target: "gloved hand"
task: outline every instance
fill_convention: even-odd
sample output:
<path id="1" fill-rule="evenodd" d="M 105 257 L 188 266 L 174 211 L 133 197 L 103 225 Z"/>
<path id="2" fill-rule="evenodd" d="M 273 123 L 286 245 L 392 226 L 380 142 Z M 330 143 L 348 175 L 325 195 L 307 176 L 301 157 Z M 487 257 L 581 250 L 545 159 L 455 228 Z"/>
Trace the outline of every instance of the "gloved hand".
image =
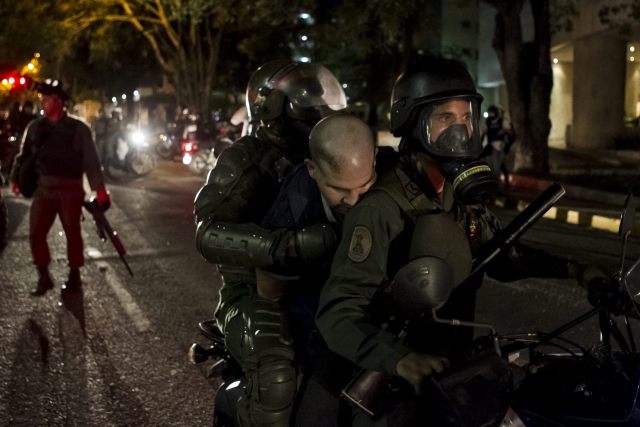
<path id="1" fill-rule="evenodd" d="M 17 181 L 11 181 L 10 186 L 11 186 L 11 190 L 16 196 L 20 194 L 21 193 L 20 190 L 19 185 Z"/>
<path id="2" fill-rule="evenodd" d="M 427 377 L 444 370 L 449 364 L 448 359 L 442 357 L 423 353 L 411 352 L 400 359 L 396 366 L 396 373 L 414 386 L 416 390 L 416 394 L 420 394 L 420 387 L 425 377 Z"/>
<path id="3" fill-rule="evenodd" d="M 109 193 L 107 191 L 105 187 L 98 189 L 96 193 L 96 201 L 99 206 L 105 209 L 107 209 L 111 204 L 111 197 Z"/>

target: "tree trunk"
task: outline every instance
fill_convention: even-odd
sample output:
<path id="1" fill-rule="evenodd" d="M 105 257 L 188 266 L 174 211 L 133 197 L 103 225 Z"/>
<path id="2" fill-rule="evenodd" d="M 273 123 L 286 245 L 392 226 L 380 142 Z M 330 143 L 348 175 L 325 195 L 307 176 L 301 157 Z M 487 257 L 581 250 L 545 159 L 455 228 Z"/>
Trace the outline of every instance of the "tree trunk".
<path id="1" fill-rule="evenodd" d="M 530 1 L 534 18 L 535 34 L 533 42 L 523 43 L 520 17 L 523 6 L 529 3 L 524 0 L 484 0 L 497 8 L 496 22 L 493 45 L 498 57 L 507 88 L 512 127 L 517 138 L 514 145 L 515 159 L 514 168 L 516 172 L 543 176 L 549 173 L 548 156 L 548 137 L 551 126 L 549 115 L 552 81 L 552 73 L 550 59 L 550 51 L 549 0 L 536 0 Z"/>

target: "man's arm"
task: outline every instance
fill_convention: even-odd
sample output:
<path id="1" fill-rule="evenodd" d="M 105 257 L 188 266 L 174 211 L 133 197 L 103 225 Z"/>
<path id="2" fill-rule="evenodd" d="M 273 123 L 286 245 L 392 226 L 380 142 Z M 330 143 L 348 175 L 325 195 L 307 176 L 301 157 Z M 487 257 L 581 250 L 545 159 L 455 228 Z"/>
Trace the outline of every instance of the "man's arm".
<path id="1" fill-rule="evenodd" d="M 331 270 L 331 274 L 321 293 L 318 312 L 316 318 L 318 327 L 330 349 L 362 367 L 391 374 L 396 374 L 397 363 L 411 351 L 400 339 L 393 334 L 384 330 L 370 315 L 370 305 L 374 295 L 380 286 L 387 278 L 386 270 L 391 242 L 401 233 L 404 223 L 399 209 L 390 198 L 381 192 L 368 193 L 347 215 L 343 227 L 343 238 L 338 247 Z"/>
<path id="2" fill-rule="evenodd" d="M 194 211 L 197 223 L 196 238 L 196 247 L 205 259 L 211 263 L 255 267 L 270 265 L 283 253 L 280 245 L 284 237 L 283 233 L 271 232 L 257 225 L 275 196 L 278 184 L 276 179 L 269 166 L 281 155 L 266 143 L 250 137 L 239 140 L 222 153 L 215 167 L 209 174 L 207 181 L 197 194 L 194 203 Z"/>

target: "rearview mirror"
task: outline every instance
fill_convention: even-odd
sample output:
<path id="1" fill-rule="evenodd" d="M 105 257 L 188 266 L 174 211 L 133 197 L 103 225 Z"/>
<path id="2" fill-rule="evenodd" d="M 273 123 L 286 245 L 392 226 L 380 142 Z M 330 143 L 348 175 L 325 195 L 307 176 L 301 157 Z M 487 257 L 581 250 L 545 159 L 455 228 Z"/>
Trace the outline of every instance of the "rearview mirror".
<path id="1" fill-rule="evenodd" d="M 454 287 L 453 273 L 448 264 L 441 258 L 429 256 L 414 259 L 400 269 L 393 279 L 392 292 L 393 299 L 400 312 L 408 318 L 412 317 L 434 308 L 438 308 L 447 301 Z"/>

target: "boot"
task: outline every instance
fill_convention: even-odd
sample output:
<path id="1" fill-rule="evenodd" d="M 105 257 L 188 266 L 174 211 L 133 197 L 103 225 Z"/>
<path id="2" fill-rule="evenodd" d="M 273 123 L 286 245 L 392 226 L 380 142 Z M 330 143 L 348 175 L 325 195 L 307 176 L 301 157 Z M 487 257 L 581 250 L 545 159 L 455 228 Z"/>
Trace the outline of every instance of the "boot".
<path id="1" fill-rule="evenodd" d="M 82 282 L 80 276 L 79 269 L 75 268 L 72 268 L 69 273 L 68 279 L 63 286 L 63 291 L 71 292 L 80 290 L 82 286 Z"/>
<path id="2" fill-rule="evenodd" d="M 39 277 L 38 281 L 37 286 L 31 293 L 32 296 L 43 296 L 48 291 L 54 287 L 53 279 L 52 280 L 47 267 L 38 267 L 38 273 Z"/>

